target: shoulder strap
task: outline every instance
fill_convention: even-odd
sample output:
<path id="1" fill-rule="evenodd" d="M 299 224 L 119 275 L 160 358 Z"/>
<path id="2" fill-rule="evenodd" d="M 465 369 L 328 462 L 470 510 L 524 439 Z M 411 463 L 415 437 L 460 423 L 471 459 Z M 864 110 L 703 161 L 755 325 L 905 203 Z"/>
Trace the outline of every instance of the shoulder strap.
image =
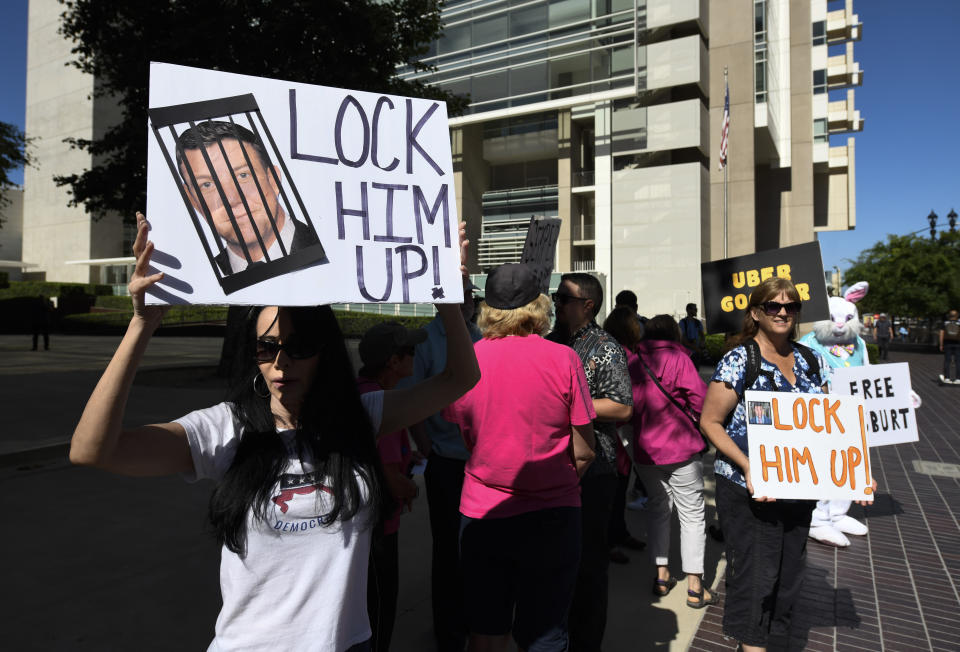
<path id="1" fill-rule="evenodd" d="M 674 397 L 666 390 L 652 370 L 646 363 L 641 354 L 637 351 L 637 356 L 647 373 L 664 395 L 686 416 L 690 419 L 698 430 L 700 425 L 699 419 L 692 414 Z"/>
<path id="2" fill-rule="evenodd" d="M 743 385 L 743 391 L 750 390 L 760 375 L 767 377 L 773 387 L 777 386 L 772 372 L 762 370 L 761 365 L 761 356 L 759 346 L 753 338 L 751 338 L 743 342 L 746 352 L 746 364 Z M 742 400 L 743 394 L 741 391 L 740 397 Z"/>
<path id="3" fill-rule="evenodd" d="M 818 386 L 823 384 L 821 374 L 819 359 L 812 349 L 804 345 L 794 341 L 794 345 L 806 362 L 809 368 L 811 377 L 816 375 L 816 383 Z"/>

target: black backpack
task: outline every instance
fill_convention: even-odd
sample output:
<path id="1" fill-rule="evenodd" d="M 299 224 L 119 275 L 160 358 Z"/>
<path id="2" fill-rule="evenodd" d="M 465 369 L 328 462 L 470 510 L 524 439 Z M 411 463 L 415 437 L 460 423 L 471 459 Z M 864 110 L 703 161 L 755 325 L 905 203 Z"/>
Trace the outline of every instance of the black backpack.
<path id="1" fill-rule="evenodd" d="M 772 387 L 776 387 L 773 372 L 761 369 L 761 356 L 759 346 L 753 338 L 742 342 L 746 350 L 747 359 L 743 385 L 743 391 L 750 389 L 761 374 L 768 379 Z M 793 341 L 793 345 L 808 364 L 811 380 L 815 379 L 817 385 L 822 385 L 819 360 L 813 350 L 802 344 Z M 739 398 L 743 399 L 742 392 Z"/>

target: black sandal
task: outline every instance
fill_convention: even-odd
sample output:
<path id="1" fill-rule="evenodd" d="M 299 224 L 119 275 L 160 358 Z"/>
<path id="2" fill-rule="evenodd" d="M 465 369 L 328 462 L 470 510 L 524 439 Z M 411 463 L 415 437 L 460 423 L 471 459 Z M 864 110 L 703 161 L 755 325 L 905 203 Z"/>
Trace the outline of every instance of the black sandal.
<path id="1" fill-rule="evenodd" d="M 696 592 L 688 589 L 687 593 L 688 595 L 686 602 L 687 606 L 694 609 L 701 609 L 710 605 L 715 605 L 719 603 L 719 599 L 717 595 L 708 590 L 701 588 L 700 592 Z M 705 599 L 704 594 L 705 590 L 709 594 L 709 598 Z M 696 598 L 696 601 L 691 601 L 691 598 Z"/>
<path id="2" fill-rule="evenodd" d="M 677 579 L 670 577 L 665 580 L 657 578 L 654 581 L 652 589 L 653 595 L 663 597 L 669 594 L 672 589 L 677 585 Z"/>

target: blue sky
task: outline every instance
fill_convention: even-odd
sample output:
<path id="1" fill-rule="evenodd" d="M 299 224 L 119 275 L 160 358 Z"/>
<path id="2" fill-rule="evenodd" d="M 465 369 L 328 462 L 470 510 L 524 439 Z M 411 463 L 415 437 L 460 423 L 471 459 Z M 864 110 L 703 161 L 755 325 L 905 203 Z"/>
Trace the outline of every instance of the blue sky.
<path id="1" fill-rule="evenodd" d="M 857 227 L 852 231 L 820 234 L 824 266 L 846 268 L 859 252 L 886 238 L 887 233 L 905 234 L 927 228 L 926 215 L 933 209 L 940 217 L 939 224 L 946 229 L 946 214 L 954 207 L 960 212 L 960 70 L 956 37 L 960 30 L 960 3 L 953 0 L 919 0 L 913 3 L 890 0 L 858 0 L 853 5 L 863 24 L 863 39 L 855 45 L 855 57 L 864 72 L 864 84 L 856 90 L 856 105 L 865 121 L 865 128 L 856 137 L 856 177 Z M 27 0 L 6 0 L 0 31 L 0 120 L 24 126 Z M 834 137 L 834 145 L 845 141 L 846 135 Z"/>

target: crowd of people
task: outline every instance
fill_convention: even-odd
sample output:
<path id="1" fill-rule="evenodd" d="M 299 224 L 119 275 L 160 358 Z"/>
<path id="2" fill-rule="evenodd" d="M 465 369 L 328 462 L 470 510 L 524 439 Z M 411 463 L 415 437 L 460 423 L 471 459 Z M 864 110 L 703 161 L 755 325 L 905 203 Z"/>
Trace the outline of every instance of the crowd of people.
<path id="1" fill-rule="evenodd" d="M 680 560 L 689 608 L 700 609 L 719 601 L 703 580 L 705 543 L 704 450 L 716 446 L 717 508 L 728 560 L 724 631 L 748 650 L 764 649 L 786 634 L 799 587 L 813 502 L 769 500 L 752 492 L 743 390 L 823 392 L 828 366 L 813 367 L 794 341 L 802 301 L 790 281 L 774 277 L 756 287 L 745 311 L 743 329 L 706 384 L 696 367 L 703 353 L 703 329 L 691 304 L 684 324 L 667 315 L 641 318 L 634 293 L 621 294 L 600 328 L 604 290 L 591 274 L 566 273 L 552 297 L 541 293 L 534 271 L 522 264 L 507 264 L 490 271 L 475 324 L 472 287 L 465 274 L 463 305 L 438 304 L 436 318 L 423 330 L 386 322 L 368 331 L 358 346 L 362 367 L 356 377 L 334 314 L 328 307 L 251 307 L 229 400 L 166 423 L 127 428 L 126 402 L 136 369 L 164 308 L 145 305 L 144 294 L 163 274 L 150 274 L 149 225 L 138 213 L 135 272 L 129 286 L 135 316 L 87 404 L 71 441 L 71 461 L 129 475 L 183 474 L 188 480 L 207 478 L 216 481 L 208 515 L 222 549 L 221 575 L 222 605 L 210 649 L 311 649 L 352 652 L 389 650 L 398 605 L 400 517 L 419 493 L 411 474 L 423 466 L 432 539 L 432 602 L 436 647 L 442 652 L 507 650 L 512 639 L 522 651 L 600 651 L 607 619 L 608 569 L 615 545 L 644 546 L 625 531 L 622 511 L 632 470 L 646 491 L 647 549 L 656 571 L 649 584 L 654 597 L 665 597 L 677 584 L 669 558 L 672 513 L 680 522 Z M 758 347 L 762 371 L 750 387 L 744 386 L 747 348 Z"/>

